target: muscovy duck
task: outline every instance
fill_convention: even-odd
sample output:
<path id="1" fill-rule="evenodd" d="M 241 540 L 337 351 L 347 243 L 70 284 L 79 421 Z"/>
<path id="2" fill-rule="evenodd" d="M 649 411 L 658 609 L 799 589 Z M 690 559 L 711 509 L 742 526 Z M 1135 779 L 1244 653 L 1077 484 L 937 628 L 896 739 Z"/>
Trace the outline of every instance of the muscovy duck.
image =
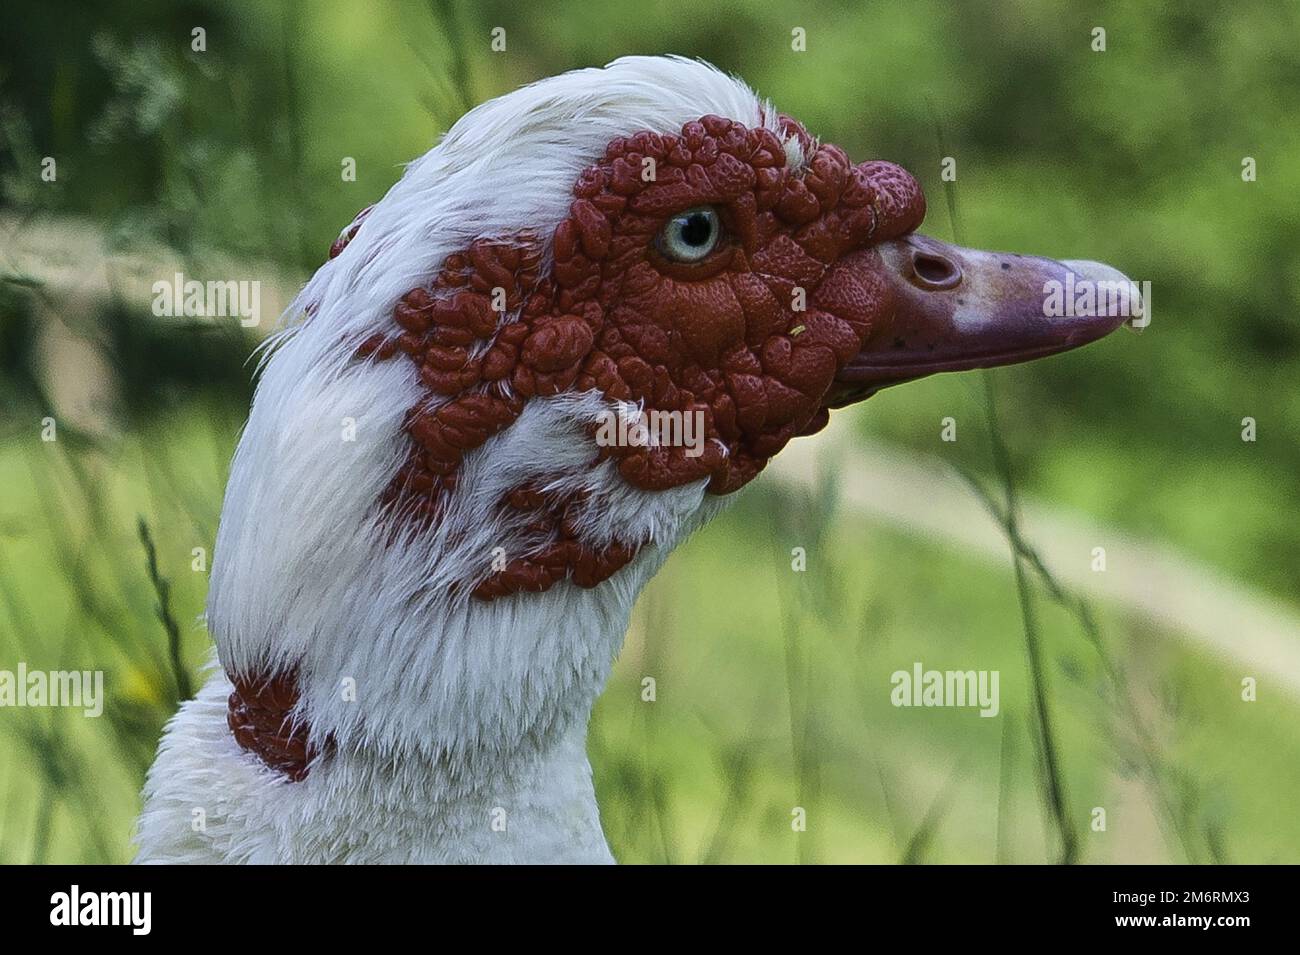
<path id="1" fill-rule="evenodd" d="M 1046 317 L 1045 283 L 1079 279 L 1128 281 L 1104 265 L 964 250 L 917 234 L 926 206 L 916 179 L 888 161 L 853 162 L 737 81 L 705 63 L 674 57 L 631 57 L 540 81 L 474 108 L 345 231 L 289 311 L 293 319 L 271 342 L 229 479 L 214 556 L 207 619 L 220 665 L 168 726 L 146 783 L 137 862 L 610 862 L 584 747 L 587 719 L 617 655 L 636 595 L 677 544 L 712 517 L 793 438 L 819 430 L 831 410 L 932 372 L 1000 365 L 1059 352 L 1105 336 L 1123 317 Z M 697 444 L 596 441 L 594 432 L 613 410 L 695 415 L 705 440 Z"/>

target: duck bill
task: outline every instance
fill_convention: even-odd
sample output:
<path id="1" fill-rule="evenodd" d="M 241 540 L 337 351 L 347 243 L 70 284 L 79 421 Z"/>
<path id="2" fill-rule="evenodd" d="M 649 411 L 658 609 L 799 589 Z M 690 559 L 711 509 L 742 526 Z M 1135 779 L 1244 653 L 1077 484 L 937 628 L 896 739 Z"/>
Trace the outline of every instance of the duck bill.
<path id="1" fill-rule="evenodd" d="M 937 373 L 1013 364 L 1063 352 L 1100 339 L 1132 318 L 1143 316 L 1144 305 L 1135 285 L 1119 271 L 1097 262 L 1067 261 L 967 249 L 915 234 L 877 245 L 875 249 L 895 306 L 892 317 L 871 330 L 859 354 L 840 371 L 826 403 L 833 408 L 863 400 L 883 388 Z"/>

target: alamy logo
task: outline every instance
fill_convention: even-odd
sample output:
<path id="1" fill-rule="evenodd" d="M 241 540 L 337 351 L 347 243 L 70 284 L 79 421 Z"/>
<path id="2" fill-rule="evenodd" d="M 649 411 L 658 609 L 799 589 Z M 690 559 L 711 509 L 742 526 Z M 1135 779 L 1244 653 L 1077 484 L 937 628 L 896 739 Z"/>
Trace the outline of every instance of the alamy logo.
<path id="1" fill-rule="evenodd" d="M 703 452 L 705 436 L 704 414 L 702 410 L 682 411 L 644 410 L 637 405 L 619 401 L 616 409 L 607 409 L 601 414 L 595 437 L 597 445 L 603 447 L 684 447 L 685 457 L 700 457 Z"/>
<path id="2" fill-rule="evenodd" d="M 82 708 L 85 717 L 98 717 L 103 713 L 104 694 L 104 671 L 57 671 L 29 670 L 25 662 L 19 662 L 17 671 L 0 670 L 0 707 L 55 707 Z"/>
<path id="3" fill-rule="evenodd" d="M 56 926 L 131 926 L 134 935 L 148 935 L 151 930 L 151 893 L 146 891 L 120 892 L 81 892 L 78 885 L 73 884 L 69 892 L 56 892 L 51 897 L 50 924 Z"/>
<path id="4" fill-rule="evenodd" d="M 891 675 L 891 703 L 897 707 L 979 707 L 980 717 L 995 717 L 1000 710 L 999 695 L 1000 671 L 973 670 L 959 671 L 925 670 L 921 662 L 915 662 L 912 671 L 898 670 Z"/>
<path id="5" fill-rule="evenodd" d="M 1045 282 L 1043 288 L 1044 299 L 1043 310 L 1044 317 L 1128 317 L 1133 328 L 1145 328 L 1151 321 L 1151 284 L 1148 280 L 1141 283 L 1124 280 L 1102 280 L 1076 279 L 1073 272 L 1067 272 L 1065 282 L 1050 280 Z"/>
<path id="6" fill-rule="evenodd" d="M 260 281 L 215 280 L 204 282 L 193 279 L 186 280 L 183 273 L 177 272 L 171 281 L 161 280 L 152 284 L 152 313 L 158 317 L 238 317 L 242 327 L 256 327 L 260 321 Z"/>

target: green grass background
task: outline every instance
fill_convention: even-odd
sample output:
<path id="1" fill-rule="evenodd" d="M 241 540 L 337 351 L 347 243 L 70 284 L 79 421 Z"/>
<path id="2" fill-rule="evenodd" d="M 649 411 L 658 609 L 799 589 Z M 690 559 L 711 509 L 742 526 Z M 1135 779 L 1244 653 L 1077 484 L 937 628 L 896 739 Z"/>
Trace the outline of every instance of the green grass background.
<path id="1" fill-rule="evenodd" d="M 982 247 L 1107 261 L 1154 285 L 1153 327 L 1069 355 L 996 373 L 1000 427 L 1022 492 L 1180 551 L 1292 607 L 1300 607 L 1300 329 L 1300 190 L 1297 185 L 1300 6 L 1250 1 L 1216 9 L 1177 4 L 1029 2 L 910 3 L 646 2 L 591 10 L 584 3 L 109 3 L 19 3 L 0 45 L 0 199 L 10 229 L 82 216 L 103 232 L 112 255 L 166 246 L 199 273 L 216 256 L 234 256 L 303 278 L 358 209 L 374 201 L 468 104 L 544 75 L 634 52 L 700 55 L 737 74 L 854 157 L 898 160 L 921 178 L 932 207 L 923 231 Z M 1060 837 L 1048 814 L 1013 571 L 856 517 L 837 505 L 833 484 L 805 497 L 760 480 L 725 516 L 682 548 L 644 594 L 613 680 L 597 706 L 589 741 L 607 833 L 621 862 L 1035 862 L 1060 858 Z M 192 548 L 211 550 L 228 461 L 251 393 L 250 339 L 235 328 L 160 321 L 116 295 L 85 308 L 32 281 L 0 242 L 0 668 L 104 668 L 110 699 L 99 721 L 55 710 L 0 711 L 0 861 L 126 861 L 141 780 L 178 690 L 136 526 L 149 522 L 190 680 L 198 679 L 210 645 L 200 621 L 207 575 L 190 570 Z M 1118 684 L 1074 618 L 1035 589 L 1069 820 L 1084 861 L 1300 861 L 1299 700 L 1116 607 L 1094 607 Z M 887 391 L 849 413 L 859 433 L 904 449 L 934 453 L 940 417 L 957 417 L 962 438 L 943 454 L 996 487 L 978 376 L 946 376 Z M 891 707 L 888 676 L 917 659 L 928 667 L 1001 670 L 1002 715 Z M 50 361 L 51 325 L 95 352 L 110 397 L 82 429 L 61 417 L 59 442 L 42 444 L 38 433 L 77 369 Z M 939 130 L 958 166 L 956 230 L 939 179 Z M 39 160 L 58 157 L 59 181 L 40 183 Z M 1258 703 L 1240 701 L 1243 675 L 1261 682 Z M 507 53 L 489 52 L 491 27 L 507 29 Z M 790 573 L 793 546 L 808 548 L 808 571 Z M 209 51 L 190 52 L 190 29 L 205 26 Z M 340 181 L 341 157 L 357 159 L 357 182 Z M 790 51 L 792 27 L 807 29 L 807 53 Z M 1242 417 L 1258 420 L 1258 441 L 1240 441 Z M 1089 812 L 1107 808 L 1107 832 L 1091 832 Z M 656 677 L 657 702 L 641 702 L 644 676 Z M 1258 181 L 1241 181 L 1244 156 L 1256 158 Z M 791 831 L 794 806 L 807 810 L 807 831 Z M 1090 49 L 1095 26 L 1107 29 L 1106 52 Z"/>

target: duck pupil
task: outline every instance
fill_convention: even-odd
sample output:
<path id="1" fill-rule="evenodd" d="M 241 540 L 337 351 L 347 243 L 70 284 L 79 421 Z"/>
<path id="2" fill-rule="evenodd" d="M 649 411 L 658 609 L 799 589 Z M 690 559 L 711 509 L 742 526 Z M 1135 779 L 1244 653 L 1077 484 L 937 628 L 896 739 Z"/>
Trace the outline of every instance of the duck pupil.
<path id="1" fill-rule="evenodd" d="M 701 213 L 697 213 L 689 216 L 685 219 L 681 228 L 681 238 L 686 244 L 697 247 L 706 244 L 712 232 L 712 224 L 709 217 Z"/>

